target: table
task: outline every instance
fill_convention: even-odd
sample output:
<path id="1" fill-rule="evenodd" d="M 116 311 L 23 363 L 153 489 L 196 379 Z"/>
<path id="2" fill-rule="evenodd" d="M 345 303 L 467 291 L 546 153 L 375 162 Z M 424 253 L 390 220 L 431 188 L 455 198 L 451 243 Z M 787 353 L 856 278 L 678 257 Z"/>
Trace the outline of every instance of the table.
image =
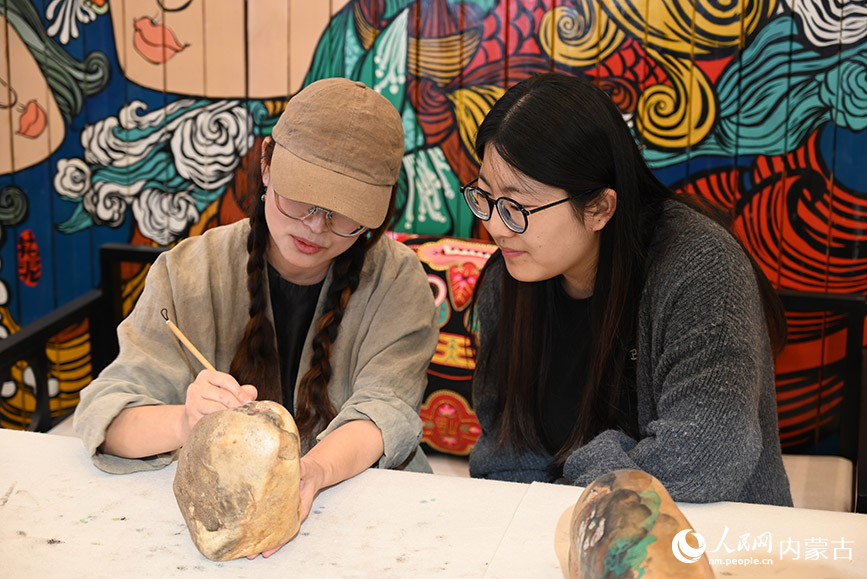
<path id="1" fill-rule="evenodd" d="M 371 469 L 320 494 L 298 536 L 272 557 L 215 563 L 202 556 L 192 543 L 170 488 L 176 468 L 126 475 L 109 475 L 94 468 L 79 439 L 0 429 L 0 576 L 7 578 L 32 577 L 288 577 L 420 577 L 563 578 L 569 514 L 582 488 L 536 483 L 530 485 Z M 707 555 L 712 558 L 772 557 L 774 563 L 765 565 L 713 564 L 718 577 L 761 577 L 765 576 L 867 578 L 867 519 L 862 515 L 725 503 L 707 505 L 680 505 L 685 515 L 706 540 L 709 550 L 718 547 L 726 526 L 729 530 L 718 552 Z M 737 551 L 740 534 L 750 533 L 749 539 L 770 532 L 772 554 Z M 805 560 L 808 538 L 827 541 L 826 558 L 818 562 Z M 789 538 L 800 545 L 800 558 L 794 561 L 792 552 L 779 556 L 779 542 Z M 851 559 L 846 558 L 834 557 L 834 548 L 851 550 Z"/>

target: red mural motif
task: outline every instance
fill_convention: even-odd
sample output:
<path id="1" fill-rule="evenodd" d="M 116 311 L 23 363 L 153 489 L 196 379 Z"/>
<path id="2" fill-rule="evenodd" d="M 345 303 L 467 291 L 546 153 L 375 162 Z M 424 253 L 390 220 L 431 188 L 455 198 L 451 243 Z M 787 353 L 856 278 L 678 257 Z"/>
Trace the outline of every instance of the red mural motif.
<path id="1" fill-rule="evenodd" d="M 550 62 L 542 53 L 535 36 L 538 20 L 544 12 L 539 3 L 523 2 L 511 9 L 512 19 L 506 19 L 497 11 L 486 13 L 476 5 L 469 3 L 456 4 L 443 0 L 434 0 L 429 3 L 415 3 L 410 7 L 409 22 L 410 48 L 406 93 L 412 105 L 427 147 L 439 146 L 460 181 L 468 181 L 475 176 L 477 161 L 460 136 L 459 123 L 455 122 L 455 103 L 463 98 L 457 95 L 461 89 L 503 86 L 505 78 L 516 81 L 550 69 Z M 376 16 L 385 13 L 381 2 L 357 4 L 356 23 L 364 38 L 368 29 L 385 26 Z M 511 39 L 506 47 L 503 39 L 507 37 Z M 504 31 L 503 22 L 509 23 Z"/>
<path id="2" fill-rule="evenodd" d="M 795 312 L 786 314 L 789 327 L 789 342 L 776 360 L 778 409 L 781 445 L 785 449 L 794 449 L 813 444 L 817 431 L 821 439 L 826 428 L 833 432 L 838 429 L 837 421 L 843 397 L 846 345 L 845 325 L 841 325 L 842 316 Z"/>
<path id="3" fill-rule="evenodd" d="M 757 157 L 748 171 L 718 170 L 691 176 L 692 183 L 680 190 L 710 200 L 733 216 L 733 228 L 774 285 L 782 288 L 822 292 L 867 293 L 867 264 L 860 246 L 867 217 L 867 201 L 836 183 L 822 159 L 818 134 L 814 132 L 798 150 L 785 155 Z M 789 339 L 786 347 L 776 360 L 777 394 L 781 443 L 784 449 L 793 450 L 813 443 L 819 431 L 819 438 L 835 429 L 842 400 L 846 332 L 839 316 L 816 313 L 787 312 Z"/>
<path id="4" fill-rule="evenodd" d="M 179 52 L 185 49 L 187 45 L 180 43 L 176 37 L 174 32 L 169 28 L 156 23 L 149 17 L 140 17 L 133 22 L 135 31 L 133 43 L 136 51 L 145 59 L 154 64 L 161 64 L 166 62 Z"/>
<path id="5" fill-rule="evenodd" d="M 18 237 L 16 248 L 17 260 L 17 268 L 18 276 L 21 282 L 30 287 L 36 286 L 41 278 L 42 268 L 41 258 L 39 248 L 34 233 L 29 229 L 25 229 Z"/>
<path id="6" fill-rule="evenodd" d="M 437 291 L 437 306 L 448 310 L 441 313 L 441 325 L 437 347 L 428 369 L 428 384 L 426 390 L 426 401 L 421 410 L 424 429 L 423 443 L 436 451 L 467 456 L 480 433 L 480 428 L 467 400 L 471 395 L 471 380 L 475 365 L 471 343 L 472 331 L 464 315 L 450 315 L 454 312 L 467 311 L 482 268 L 497 246 L 478 241 L 454 238 L 436 238 L 391 234 L 414 250 Z"/>
<path id="7" fill-rule="evenodd" d="M 855 293 L 867 293 L 867 263 L 860 248 L 867 219 L 867 200 L 835 182 L 823 161 L 818 144 L 818 135 L 814 132 L 802 146 L 788 155 L 757 157 L 750 168 L 741 172 L 734 170 L 715 170 L 690 177 L 692 183 L 678 190 L 709 200 L 729 213 L 733 220 L 733 229 L 759 263 L 769 280 L 777 287 L 809 291 Z"/>
<path id="8" fill-rule="evenodd" d="M 461 312 L 469 305 L 481 268 L 497 247 L 490 244 L 454 238 L 444 238 L 422 244 L 416 247 L 416 251 L 420 260 L 434 272 L 444 272 L 449 293 L 451 307 L 453 311 Z"/>
<path id="9" fill-rule="evenodd" d="M 451 391 L 439 390 L 430 394 L 421 409 L 420 414 L 423 424 L 423 436 L 422 441 L 437 451 L 460 455 L 468 455 L 482 432 L 475 414 L 464 397 Z"/>
<path id="10" fill-rule="evenodd" d="M 658 84 L 671 84 L 663 68 L 658 65 L 652 58 L 648 56 L 641 44 L 630 36 L 623 43 L 611 56 L 606 59 L 597 67 L 586 71 L 587 75 L 597 80 L 608 79 L 620 79 L 632 83 L 638 90 L 642 92 L 651 86 Z"/>
<path id="11" fill-rule="evenodd" d="M 479 267 L 469 261 L 462 264 L 451 266 L 448 271 L 448 284 L 452 305 L 455 311 L 463 311 L 469 304 L 472 298 L 473 292 L 480 273 Z"/>
<path id="12" fill-rule="evenodd" d="M 665 71 L 653 59 L 648 56 L 640 44 L 632 38 L 627 38 L 619 48 L 595 68 L 586 70 L 585 74 L 596 84 L 610 95 L 613 101 L 624 114 L 635 114 L 640 94 L 650 86 L 661 84 L 671 85 Z"/>
<path id="13" fill-rule="evenodd" d="M 33 139 L 39 137 L 43 132 L 47 124 L 47 120 L 46 113 L 42 106 L 38 104 L 36 100 L 30 100 L 27 104 L 22 114 L 19 119 L 19 128 L 16 134 Z"/>
<path id="14" fill-rule="evenodd" d="M 859 248 L 867 219 L 867 199 L 839 186 L 824 163 L 818 147 L 818 136 L 814 133 L 802 147 L 785 156 L 757 158 L 751 177 L 758 189 L 750 198 L 736 224 L 737 232 L 748 242 L 766 273 L 779 287 L 818 291 L 861 293 L 867 291 L 867 265 Z"/>

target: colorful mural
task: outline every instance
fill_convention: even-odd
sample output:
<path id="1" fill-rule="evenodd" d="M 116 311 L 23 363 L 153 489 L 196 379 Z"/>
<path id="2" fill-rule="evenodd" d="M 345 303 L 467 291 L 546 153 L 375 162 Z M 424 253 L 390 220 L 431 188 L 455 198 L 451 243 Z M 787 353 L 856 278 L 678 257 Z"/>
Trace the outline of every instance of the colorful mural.
<path id="1" fill-rule="evenodd" d="M 477 163 L 470 145 L 479 122 L 505 88 L 534 73 L 553 70 L 589 77 L 611 94 L 657 174 L 674 188 L 713 199 L 729 212 L 738 233 L 772 281 L 780 287 L 841 292 L 867 292 L 864 225 L 867 209 L 867 176 L 861 168 L 867 133 L 867 0 L 759 0 L 738 3 L 698 0 L 332 0 L 323 3 L 302 0 L 7 0 L 0 4 L 0 109 L 0 138 L 5 143 L 0 156 L 0 334 L 10 333 L 97 285 L 97 248 L 107 241 L 166 244 L 241 217 L 246 203 L 244 169 L 282 110 L 282 100 L 306 83 L 333 75 L 362 80 L 392 100 L 404 118 L 406 147 L 395 232 L 468 237 L 480 235 L 458 193 L 459 185 L 475 177 Z M 834 407 L 814 389 L 796 397 L 792 428 Z M 0 425 L 13 425 L 5 410 L 28 387 L 22 380 L 7 380 L 0 389 Z M 784 362 L 799 371 L 815 371 L 826 352 Z M 825 327 L 820 320 L 810 341 L 820 351 Z M 75 393 L 61 379 L 57 391 Z"/>
<path id="2" fill-rule="evenodd" d="M 475 365 L 470 340 L 471 335 L 476 331 L 469 306 L 482 268 L 497 247 L 493 244 L 453 237 L 432 237 L 398 234 L 394 238 L 402 241 L 416 253 L 428 275 L 438 313 L 439 341 L 428 370 L 428 383 L 420 413 L 423 423 L 422 443 L 428 445 L 426 449 L 449 454 L 468 455 L 481 433 L 481 428 L 469 401 L 471 397 L 471 382 Z"/>

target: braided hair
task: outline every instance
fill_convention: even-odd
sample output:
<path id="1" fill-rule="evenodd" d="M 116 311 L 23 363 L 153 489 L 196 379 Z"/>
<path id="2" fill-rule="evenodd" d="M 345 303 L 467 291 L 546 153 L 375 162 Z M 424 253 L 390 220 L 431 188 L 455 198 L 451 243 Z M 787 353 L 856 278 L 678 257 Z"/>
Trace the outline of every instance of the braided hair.
<path id="1" fill-rule="evenodd" d="M 390 223 L 395 204 L 396 184 L 392 192 L 386 217 L 381 226 L 361 235 L 350 248 L 334 259 L 332 280 L 326 291 L 323 314 L 318 322 L 313 342 L 311 367 L 300 380 L 297 388 L 294 418 L 302 439 L 313 436 L 317 427 L 326 425 L 338 414 L 329 397 L 327 388 L 332 374 L 330 358 L 332 347 L 338 336 L 343 316 L 352 294 L 358 286 L 367 250 L 381 238 Z M 247 287 L 250 298 L 249 319 L 242 339 L 230 366 L 230 373 L 242 384 L 248 383 L 257 386 L 259 399 L 283 402 L 275 330 L 266 315 L 266 294 L 268 287 L 266 280 L 266 257 L 270 236 L 265 216 L 265 203 L 261 198 L 265 190 L 258 175 L 253 182 L 258 183 L 256 202 L 250 214 L 250 231 L 247 242 L 248 258 L 246 270 L 248 278 Z M 270 165 L 275 143 L 269 139 L 263 152 L 262 162 Z M 254 171 L 258 170 L 260 164 L 254 164 Z"/>
<path id="2" fill-rule="evenodd" d="M 250 297 L 249 318 L 243 337 L 231 362 L 229 372 L 242 384 L 253 384 L 257 387 L 259 399 L 282 402 L 282 391 L 279 373 L 279 365 L 274 328 L 266 313 L 266 309 L 268 286 L 266 280 L 266 254 L 269 241 L 269 232 L 265 216 L 265 204 L 261 201 L 254 204 L 250 216 L 250 230 L 247 240 L 248 258 L 246 268 L 248 293 Z M 259 178 L 259 196 L 265 190 Z M 273 145 L 267 148 L 268 157 L 273 150 Z"/>

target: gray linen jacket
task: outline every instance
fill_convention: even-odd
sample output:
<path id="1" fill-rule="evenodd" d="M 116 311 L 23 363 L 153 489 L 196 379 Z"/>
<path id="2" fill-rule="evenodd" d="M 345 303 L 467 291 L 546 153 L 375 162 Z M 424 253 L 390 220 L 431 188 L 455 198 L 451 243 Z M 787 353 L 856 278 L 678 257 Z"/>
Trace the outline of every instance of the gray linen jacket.
<path id="1" fill-rule="evenodd" d="M 108 426 L 122 409 L 141 405 L 184 404 L 187 387 L 202 368 L 167 328 L 159 310 L 167 308 L 169 317 L 218 370 L 227 371 L 248 321 L 249 298 L 246 287 L 248 219 L 185 240 L 158 258 L 149 272 L 144 290 L 131 315 L 118 327 L 120 354 L 83 392 L 75 414 L 75 428 L 98 467 L 107 472 L 122 473 L 161 468 L 173 461 L 171 453 L 147 459 L 126 459 L 98 452 Z M 420 262 L 409 248 L 386 237 L 369 249 L 356 291 L 351 295 L 331 355 L 332 377 L 327 390 L 338 414 L 317 437 L 317 441 L 348 421 L 368 418 L 382 430 L 385 451 L 377 466 L 430 472 L 430 468 L 419 446 L 423 427 L 418 413 L 427 381 L 426 370 L 439 338 L 432 293 Z M 304 344 L 298 374 L 299 380 L 311 366 L 312 342 L 327 291 L 322 291 Z M 315 441 L 302 441 L 302 452 L 308 451 Z M 328 287 L 333 275 L 329 269 L 324 287 Z M 274 321 L 269 297 L 267 314 Z"/>
<path id="2" fill-rule="evenodd" d="M 568 456 L 562 471 L 567 482 L 584 487 L 603 474 L 619 469 L 639 469 L 656 477 L 676 501 L 697 502 L 733 501 L 782 505 L 792 505 L 788 480 L 781 458 L 775 391 L 774 363 L 755 276 L 747 256 L 734 238 L 718 225 L 677 201 L 668 201 L 660 227 L 649 250 L 650 265 L 639 308 L 636 372 L 640 438 L 636 440 L 617 430 L 606 430 Z M 511 444 L 499 449 L 496 443 L 498 417 L 494 415 L 495 385 L 478 374 L 473 382 L 473 403 L 483 431 L 469 458 L 471 476 L 524 482 L 549 481 L 553 458 L 543 451 L 519 453 Z M 478 301 L 481 341 L 497 330 L 497 309 L 502 275 L 508 275 L 502 262 L 487 276 Z"/>

